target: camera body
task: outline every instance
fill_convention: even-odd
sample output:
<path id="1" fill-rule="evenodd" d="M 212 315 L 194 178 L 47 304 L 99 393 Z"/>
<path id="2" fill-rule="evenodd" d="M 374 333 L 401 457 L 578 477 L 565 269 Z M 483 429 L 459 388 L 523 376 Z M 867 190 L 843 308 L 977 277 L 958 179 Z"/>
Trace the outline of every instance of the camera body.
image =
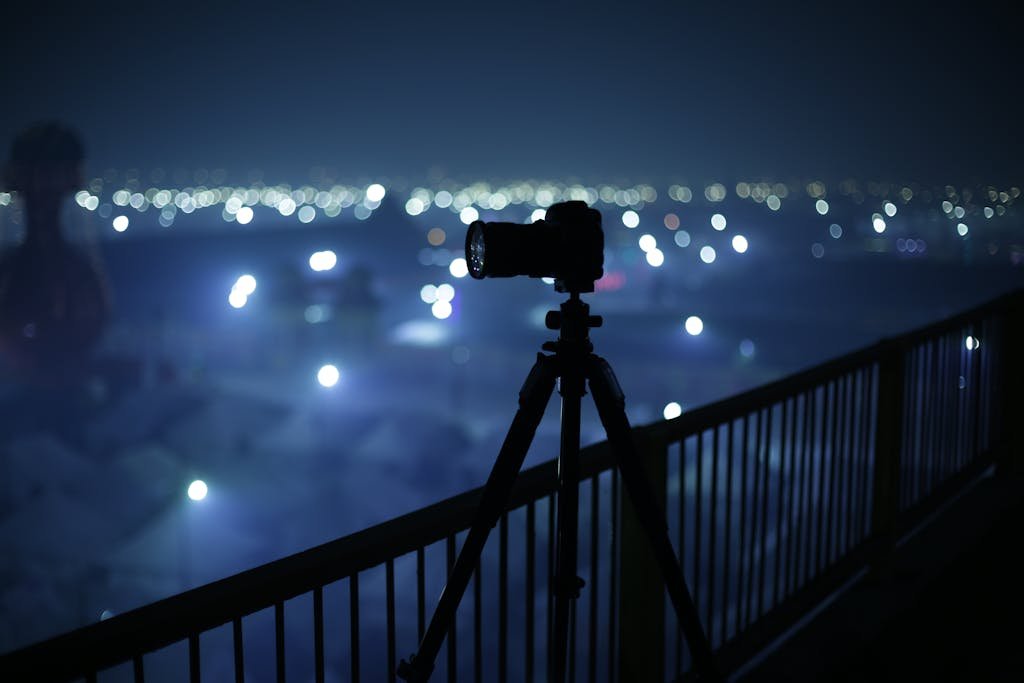
<path id="1" fill-rule="evenodd" d="M 471 276 L 477 279 L 488 277 L 510 277 L 520 275 L 555 278 L 555 289 L 560 292 L 594 292 L 594 282 L 603 276 L 604 243 L 600 212 L 589 207 L 583 201 L 569 201 L 555 204 L 548 208 L 545 218 L 529 224 L 475 221 L 469 227 L 466 238 L 466 258 Z"/>

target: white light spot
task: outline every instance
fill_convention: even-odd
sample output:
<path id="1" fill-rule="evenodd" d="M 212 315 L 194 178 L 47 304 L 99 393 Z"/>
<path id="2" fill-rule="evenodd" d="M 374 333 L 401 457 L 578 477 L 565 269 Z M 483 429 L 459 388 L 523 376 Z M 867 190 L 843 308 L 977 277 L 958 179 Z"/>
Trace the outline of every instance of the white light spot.
<path id="1" fill-rule="evenodd" d="M 455 291 L 452 285 L 446 283 L 439 285 L 436 289 L 436 297 L 438 301 L 450 302 L 454 299 Z"/>
<path id="2" fill-rule="evenodd" d="M 190 483 L 187 489 L 187 494 L 190 499 L 194 501 L 201 501 L 208 495 L 208 486 L 203 480 L 197 479 Z"/>
<path id="3" fill-rule="evenodd" d="M 692 336 L 699 336 L 702 332 L 704 327 L 703 322 L 698 316 L 689 316 L 686 320 L 684 325 L 686 332 Z"/>
<path id="4" fill-rule="evenodd" d="M 876 233 L 881 234 L 886 230 L 886 225 L 885 221 L 880 214 L 875 213 L 872 217 L 872 224 L 873 228 Z"/>
<path id="5" fill-rule="evenodd" d="M 688 247 L 691 241 L 690 236 L 688 232 L 684 230 L 680 230 L 674 235 L 674 240 L 677 245 L 682 248 Z"/>
<path id="6" fill-rule="evenodd" d="M 250 274 L 244 274 L 238 278 L 232 288 L 233 291 L 240 291 L 244 296 L 249 296 L 253 294 L 257 286 L 257 280 Z"/>
<path id="7" fill-rule="evenodd" d="M 338 382 L 340 378 L 340 373 L 337 367 L 332 364 L 325 364 L 317 371 L 317 380 L 321 386 L 328 388 L 335 386 Z"/>
<path id="8" fill-rule="evenodd" d="M 646 252 L 646 261 L 653 267 L 660 267 L 664 262 L 664 254 L 660 249 L 654 248 Z"/>
<path id="9" fill-rule="evenodd" d="M 300 222 L 306 224 L 312 222 L 315 218 L 316 212 L 314 207 L 306 205 L 299 209 L 298 216 Z"/>
<path id="10" fill-rule="evenodd" d="M 980 346 L 980 341 L 975 337 L 971 336 L 967 336 L 965 340 L 965 348 L 969 351 L 977 350 Z"/>
<path id="11" fill-rule="evenodd" d="M 435 195 L 434 200 L 435 205 L 441 208 L 447 208 L 452 205 L 453 198 L 450 192 L 442 190 Z"/>
<path id="12" fill-rule="evenodd" d="M 986 219 L 991 219 L 993 216 L 995 212 L 994 211 L 991 207 L 985 207 L 983 211 L 984 215 Z"/>
<path id="13" fill-rule="evenodd" d="M 718 231 L 721 231 L 725 229 L 727 224 L 726 218 L 720 213 L 715 213 L 711 218 L 711 223 L 713 228 Z"/>
<path id="14" fill-rule="evenodd" d="M 829 230 L 830 235 L 835 239 L 839 239 L 842 235 L 843 231 L 841 226 L 834 223 L 830 225 Z"/>
<path id="15" fill-rule="evenodd" d="M 532 222 L 530 223 L 545 219 L 546 215 L 546 209 L 539 208 L 532 211 L 530 220 Z"/>
<path id="16" fill-rule="evenodd" d="M 382 185 L 378 183 L 374 183 L 367 187 L 365 195 L 368 200 L 372 202 L 381 202 L 387 192 Z"/>
<path id="17" fill-rule="evenodd" d="M 896 205 L 891 202 L 887 201 L 883 203 L 883 210 L 886 215 L 890 217 L 894 217 L 897 213 L 897 209 Z"/>
<path id="18" fill-rule="evenodd" d="M 432 284 L 428 284 L 421 287 L 420 294 L 421 299 L 424 303 L 433 304 L 437 299 L 437 287 Z"/>
<path id="19" fill-rule="evenodd" d="M 632 229 L 638 227 L 639 223 L 639 216 L 637 212 L 632 210 L 626 210 L 622 216 L 622 221 L 625 227 Z"/>
<path id="20" fill-rule="evenodd" d="M 713 263 L 716 258 L 716 253 L 713 247 L 708 245 L 701 248 L 699 254 L 700 258 L 704 263 L 709 264 Z"/>
<path id="21" fill-rule="evenodd" d="M 123 215 L 118 215 L 113 219 L 112 224 L 115 231 L 119 232 L 123 232 L 128 229 L 129 224 L 129 220 L 127 216 Z"/>
<path id="22" fill-rule="evenodd" d="M 479 213 L 477 209 L 468 205 L 460 211 L 460 219 L 463 224 L 468 225 L 479 219 Z"/>
<path id="23" fill-rule="evenodd" d="M 236 220 L 243 225 L 248 224 L 253 218 L 253 209 L 247 206 L 243 206 L 236 212 Z"/>
<path id="24" fill-rule="evenodd" d="M 247 295 L 236 289 L 232 289 L 229 295 L 228 300 L 229 304 L 234 308 L 238 309 L 244 307 L 247 302 Z"/>
<path id="25" fill-rule="evenodd" d="M 670 420 L 679 417 L 682 413 L 682 406 L 677 402 L 671 402 L 666 404 L 663 410 L 663 415 L 666 420 Z"/>
<path id="26" fill-rule="evenodd" d="M 748 241 L 746 237 L 742 235 L 735 235 L 732 240 L 732 246 L 734 250 L 738 253 L 745 253 L 748 248 Z"/>
<path id="27" fill-rule="evenodd" d="M 639 248 L 646 253 L 657 247 L 656 238 L 652 235 L 648 234 L 644 234 L 639 239 Z"/>
<path id="28" fill-rule="evenodd" d="M 821 215 L 826 215 L 829 210 L 829 204 L 823 199 L 818 199 L 815 203 L 815 208 L 817 212 Z"/>
<path id="29" fill-rule="evenodd" d="M 282 216 L 290 216 L 296 211 L 296 202 L 290 197 L 286 196 L 277 204 L 277 209 Z"/>
<path id="30" fill-rule="evenodd" d="M 957 233 L 961 236 L 965 236 L 968 234 L 969 230 L 968 226 L 962 222 L 957 224 Z"/>
<path id="31" fill-rule="evenodd" d="M 336 253 L 331 250 L 315 251 L 309 258 L 309 265 L 312 270 L 318 272 L 328 271 L 334 268 L 337 263 L 337 258 Z"/>
<path id="32" fill-rule="evenodd" d="M 468 273 L 468 266 L 466 260 L 461 257 L 452 260 L 449 266 L 449 271 L 451 275 L 457 278 L 464 278 Z"/>
<path id="33" fill-rule="evenodd" d="M 756 349 L 754 342 L 749 339 L 743 339 L 739 345 L 739 353 L 745 358 L 751 358 L 754 356 Z"/>
<path id="34" fill-rule="evenodd" d="M 453 308 L 450 302 L 438 299 L 432 306 L 431 311 L 434 317 L 441 320 L 446 319 L 451 316 Z"/>
<path id="35" fill-rule="evenodd" d="M 778 211 L 781 206 L 781 202 L 778 196 L 772 194 L 767 197 L 766 203 L 770 209 L 774 211 Z"/>
<path id="36" fill-rule="evenodd" d="M 405 209 L 408 214 L 412 216 L 416 216 L 423 212 L 425 208 L 423 200 L 417 197 L 413 197 L 406 202 Z"/>

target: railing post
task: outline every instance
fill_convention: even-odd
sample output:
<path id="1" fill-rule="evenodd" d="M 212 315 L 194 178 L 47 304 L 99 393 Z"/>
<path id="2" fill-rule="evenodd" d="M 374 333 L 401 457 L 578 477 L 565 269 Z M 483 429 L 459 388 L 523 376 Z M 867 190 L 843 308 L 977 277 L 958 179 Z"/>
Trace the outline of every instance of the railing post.
<path id="1" fill-rule="evenodd" d="M 1005 306 L 1002 311 L 1002 336 L 999 344 L 998 367 L 1003 368 L 999 375 L 999 386 L 997 391 L 999 423 L 998 469 L 1001 474 L 1024 475 L 1024 438 L 1019 420 L 1024 414 L 1024 358 L 1021 353 L 1024 348 L 1024 294 L 1016 292 L 1007 297 Z"/>
<path id="2" fill-rule="evenodd" d="M 904 351 L 896 340 L 883 341 L 878 373 L 878 390 L 872 501 L 871 532 L 876 545 L 874 561 L 877 569 L 884 567 L 895 546 L 899 508 L 900 470 L 904 399 Z"/>
<path id="3" fill-rule="evenodd" d="M 619 621 L 618 644 L 619 680 L 625 683 L 636 681 L 664 681 L 665 603 L 665 589 L 662 573 L 628 496 L 624 495 L 621 518 Z M 643 430 L 636 430 L 634 434 L 637 457 L 640 457 L 654 496 L 660 509 L 665 510 L 667 485 L 667 444 L 656 440 Z"/>

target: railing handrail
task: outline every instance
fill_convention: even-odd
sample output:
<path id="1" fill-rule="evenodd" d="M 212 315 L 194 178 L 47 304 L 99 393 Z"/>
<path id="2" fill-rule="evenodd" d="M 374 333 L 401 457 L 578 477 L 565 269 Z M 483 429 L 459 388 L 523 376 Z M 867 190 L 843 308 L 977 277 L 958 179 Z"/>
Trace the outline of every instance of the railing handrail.
<path id="1" fill-rule="evenodd" d="M 0 671 L 44 670 L 57 677 L 106 668 L 188 638 L 192 634 L 214 628 L 259 611 L 442 540 L 470 527 L 483 487 L 479 487 L 358 532 L 242 572 L 0 656 Z M 962 313 L 879 342 L 742 393 L 695 409 L 677 418 L 633 428 L 637 436 L 669 442 L 724 423 L 814 387 L 838 375 L 878 362 L 886 351 L 909 348 L 928 337 L 957 329 L 987 314 L 997 312 L 1024 296 L 1024 290 L 1016 290 Z M 510 510 L 552 494 L 557 489 L 556 460 L 550 460 L 520 472 L 509 505 Z M 581 480 L 611 469 L 614 460 L 606 441 L 582 449 Z"/>

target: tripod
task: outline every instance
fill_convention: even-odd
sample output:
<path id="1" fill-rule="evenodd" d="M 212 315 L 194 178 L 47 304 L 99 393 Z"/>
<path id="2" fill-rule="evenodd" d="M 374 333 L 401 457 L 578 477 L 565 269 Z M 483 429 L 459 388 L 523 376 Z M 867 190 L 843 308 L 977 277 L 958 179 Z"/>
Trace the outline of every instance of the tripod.
<path id="1" fill-rule="evenodd" d="M 504 513 L 516 478 L 556 384 L 562 398 L 560 450 L 558 459 L 556 552 L 555 573 L 552 579 L 555 609 L 549 653 L 547 679 L 551 683 L 565 682 L 571 600 L 577 599 L 584 582 L 576 575 L 581 401 L 588 381 L 623 481 L 664 576 L 667 589 L 693 657 L 694 668 L 701 681 L 719 681 L 710 648 L 668 536 L 664 515 L 655 502 L 643 468 L 635 454 L 629 422 L 624 410 L 624 397 L 609 363 L 593 353 L 588 329 L 602 325 L 601 317 L 589 315 L 589 307 L 574 290 L 559 310 L 547 313 L 546 327 L 559 331 L 559 340 L 542 345 L 554 355 L 539 354 L 520 392 L 518 409 L 484 488 L 478 510 L 416 654 L 400 663 L 397 675 L 409 682 L 427 682 L 445 636 L 454 622 L 455 613 L 475 569 L 489 533 Z"/>

